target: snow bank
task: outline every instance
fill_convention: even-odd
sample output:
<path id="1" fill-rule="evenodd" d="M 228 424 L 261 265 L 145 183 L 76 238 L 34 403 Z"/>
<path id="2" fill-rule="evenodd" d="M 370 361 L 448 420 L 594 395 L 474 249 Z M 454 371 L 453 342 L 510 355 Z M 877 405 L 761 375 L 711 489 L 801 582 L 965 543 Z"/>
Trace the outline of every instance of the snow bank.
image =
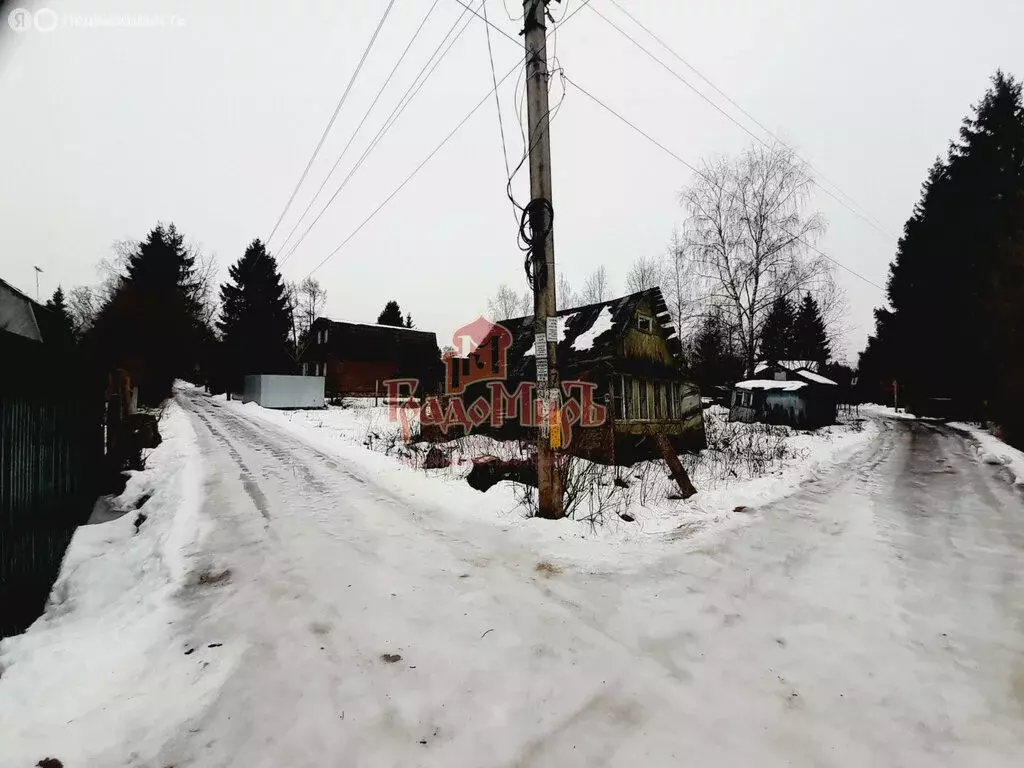
<path id="1" fill-rule="evenodd" d="M 80 527 L 73 537 L 44 615 L 23 634 L 0 642 L 0 767 L 31 766 L 47 756 L 62 760 L 65 766 L 122 764 L 130 743 L 141 759 L 164 743 L 215 687 L 217 681 L 203 678 L 170 634 L 183 609 L 176 596 L 186 584 L 206 527 L 200 519 L 203 473 L 188 415 L 172 402 L 159 422 L 163 443 L 148 456 L 146 471 L 133 473 L 117 506 L 130 510 L 116 521 Z M 136 534 L 137 504 L 146 517 Z"/>
<path id="2" fill-rule="evenodd" d="M 988 464 L 1002 467 L 1005 471 L 1009 480 L 1014 485 L 1024 487 L 1024 453 L 1002 441 L 987 430 L 974 424 L 951 422 L 950 426 L 963 431 L 969 433 L 975 442 L 981 460 Z"/>

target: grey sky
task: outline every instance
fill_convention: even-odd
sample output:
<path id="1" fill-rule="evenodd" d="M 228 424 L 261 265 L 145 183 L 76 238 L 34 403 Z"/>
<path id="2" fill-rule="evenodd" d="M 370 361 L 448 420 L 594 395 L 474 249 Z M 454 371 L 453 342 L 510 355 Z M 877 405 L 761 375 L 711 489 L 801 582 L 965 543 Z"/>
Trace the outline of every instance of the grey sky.
<path id="1" fill-rule="evenodd" d="M 383 10 L 384 0 L 177 1 L 53 0 L 57 29 L 0 32 L 0 170 L 0 276 L 34 294 L 33 264 L 43 267 L 42 291 L 96 281 L 95 264 L 117 239 L 141 237 L 158 220 L 170 221 L 217 256 L 224 272 L 250 241 L 269 234 Z M 997 67 L 1024 75 L 1024 4 L 1014 0 L 859 0 L 853 3 L 812 0 L 619 0 L 628 9 L 854 199 L 891 234 L 900 233 L 933 158 L 942 152 Z M 525 290 L 513 211 L 507 199 L 496 112 L 492 98 L 377 217 L 316 273 L 329 292 L 329 316 L 371 322 L 391 297 L 444 343 L 454 329 L 485 311 L 486 299 L 502 281 Z M 553 127 L 556 256 L 575 286 L 595 265 L 606 264 L 618 292 L 635 257 L 660 253 L 683 216 L 676 197 L 689 171 L 570 88 Z M 568 75 L 693 164 L 712 153 L 741 151 L 752 140 L 585 7 L 558 34 L 557 54 Z M 282 270 L 288 279 L 300 279 L 329 253 L 398 185 L 491 88 L 483 23 L 475 19 L 427 85 Z M 398 0 L 307 182 L 270 247 L 275 253 L 346 141 L 433 0 Z M 814 200 L 830 224 L 820 245 L 829 255 L 882 286 L 896 244 L 821 193 Z M 418 41 L 338 171 L 353 163 L 462 9 L 456 0 L 440 0 Z M 839 270 L 851 304 L 848 352 L 862 348 L 880 291 Z M 718 102 L 723 101 L 603 0 L 592 2 Z M 513 111 L 513 77 L 500 90 L 512 163 L 523 147 Z M 64 23 L 107 22 L 118 15 L 161 17 L 164 26 L 99 28 Z M 495 33 L 493 46 L 499 76 L 513 67 L 521 50 Z M 519 29 L 497 0 L 487 0 L 492 21 L 516 36 Z M 527 176 L 521 173 L 514 188 L 525 201 Z M 331 192 L 345 175 L 337 173 L 325 190 Z M 565 0 L 570 13 L 582 1 Z M 518 0 L 504 1 L 518 15 Z"/>

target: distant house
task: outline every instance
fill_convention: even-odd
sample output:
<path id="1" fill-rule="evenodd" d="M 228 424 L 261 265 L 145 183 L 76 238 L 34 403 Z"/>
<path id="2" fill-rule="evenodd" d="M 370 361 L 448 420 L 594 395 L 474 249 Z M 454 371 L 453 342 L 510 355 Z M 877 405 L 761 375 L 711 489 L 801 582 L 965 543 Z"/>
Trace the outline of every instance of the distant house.
<path id="1" fill-rule="evenodd" d="M 300 358 L 303 375 L 325 377 L 325 393 L 328 397 L 349 396 L 370 396 L 387 391 L 383 381 L 394 378 L 415 378 L 421 381 L 418 393 L 435 392 L 441 380 L 441 362 L 436 333 L 387 325 L 341 322 L 319 317 L 311 326 L 309 341 Z"/>
<path id="2" fill-rule="evenodd" d="M 755 379 L 738 382 L 734 385 L 730 407 L 729 421 L 750 422 L 762 422 L 811 429 L 835 423 L 839 390 L 836 382 L 816 372 L 817 365 L 810 361 L 760 362 L 755 368 Z"/>
<path id="3" fill-rule="evenodd" d="M 707 447 L 699 391 L 683 371 L 681 344 L 669 320 L 669 313 L 660 289 L 655 288 L 627 296 L 558 312 L 557 368 L 561 382 L 585 381 L 595 385 L 595 402 L 606 405 L 609 417 L 603 425 L 574 429 L 568 452 L 602 463 L 625 465 L 660 456 L 659 436 L 666 438 L 676 452 L 695 451 Z M 513 335 L 507 356 L 506 386 L 511 393 L 523 382 L 537 381 L 534 316 L 500 320 L 500 324 Z M 532 435 L 515 420 L 508 420 L 500 429 L 485 425 L 480 429 L 502 439 L 524 439 Z"/>

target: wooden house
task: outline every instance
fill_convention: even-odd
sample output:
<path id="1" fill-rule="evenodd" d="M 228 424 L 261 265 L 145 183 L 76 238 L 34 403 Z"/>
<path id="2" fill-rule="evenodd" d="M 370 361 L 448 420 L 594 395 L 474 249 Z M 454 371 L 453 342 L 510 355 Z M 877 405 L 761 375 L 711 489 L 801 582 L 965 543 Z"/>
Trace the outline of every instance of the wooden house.
<path id="1" fill-rule="evenodd" d="M 658 441 L 665 440 L 675 453 L 699 450 L 707 446 L 699 391 L 683 370 L 681 344 L 670 322 L 668 310 L 660 290 L 656 288 L 619 298 L 557 312 L 557 368 L 561 382 L 581 381 L 594 384 L 594 401 L 607 407 L 606 418 L 601 425 L 575 427 L 566 451 L 600 463 L 626 465 L 663 455 Z M 527 316 L 499 321 L 512 334 L 506 361 L 506 387 L 511 393 L 523 382 L 536 382 L 535 317 Z M 499 429 L 485 425 L 479 430 L 503 439 L 526 439 L 536 432 L 508 419 Z M 467 389 L 467 402 L 484 389 L 480 385 Z M 568 396 L 579 401 L 579 391 Z"/>
<path id="2" fill-rule="evenodd" d="M 395 378 L 414 378 L 420 381 L 419 394 L 436 392 L 441 380 L 442 366 L 435 333 L 408 328 L 374 324 L 364 324 L 335 321 L 319 317 L 311 326 L 308 343 L 300 357 L 303 375 L 324 377 L 326 397 L 353 396 L 371 396 L 385 393 L 384 381 Z"/>
<path id="3" fill-rule="evenodd" d="M 836 423 L 839 388 L 836 382 L 816 372 L 817 365 L 806 361 L 760 362 L 755 368 L 756 378 L 736 383 L 733 389 L 729 417 L 730 421 L 757 422 L 786 425 L 804 429 L 812 429 Z"/>

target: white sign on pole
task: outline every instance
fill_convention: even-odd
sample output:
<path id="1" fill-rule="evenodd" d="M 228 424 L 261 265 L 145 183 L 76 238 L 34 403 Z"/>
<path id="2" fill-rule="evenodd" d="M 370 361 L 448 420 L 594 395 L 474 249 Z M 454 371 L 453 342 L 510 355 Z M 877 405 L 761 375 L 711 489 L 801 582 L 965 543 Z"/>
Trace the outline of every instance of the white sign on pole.
<path id="1" fill-rule="evenodd" d="M 543 333 L 539 333 L 535 335 L 535 356 L 539 359 L 546 359 L 548 356 L 548 352 L 546 339 Z"/>
<path id="2" fill-rule="evenodd" d="M 548 363 L 547 359 L 542 358 L 538 358 L 536 362 L 537 374 L 537 381 L 545 386 L 547 385 L 549 372 Z"/>
<path id="3" fill-rule="evenodd" d="M 547 341 L 558 343 L 558 317 L 548 317 L 546 320 L 546 331 Z"/>

